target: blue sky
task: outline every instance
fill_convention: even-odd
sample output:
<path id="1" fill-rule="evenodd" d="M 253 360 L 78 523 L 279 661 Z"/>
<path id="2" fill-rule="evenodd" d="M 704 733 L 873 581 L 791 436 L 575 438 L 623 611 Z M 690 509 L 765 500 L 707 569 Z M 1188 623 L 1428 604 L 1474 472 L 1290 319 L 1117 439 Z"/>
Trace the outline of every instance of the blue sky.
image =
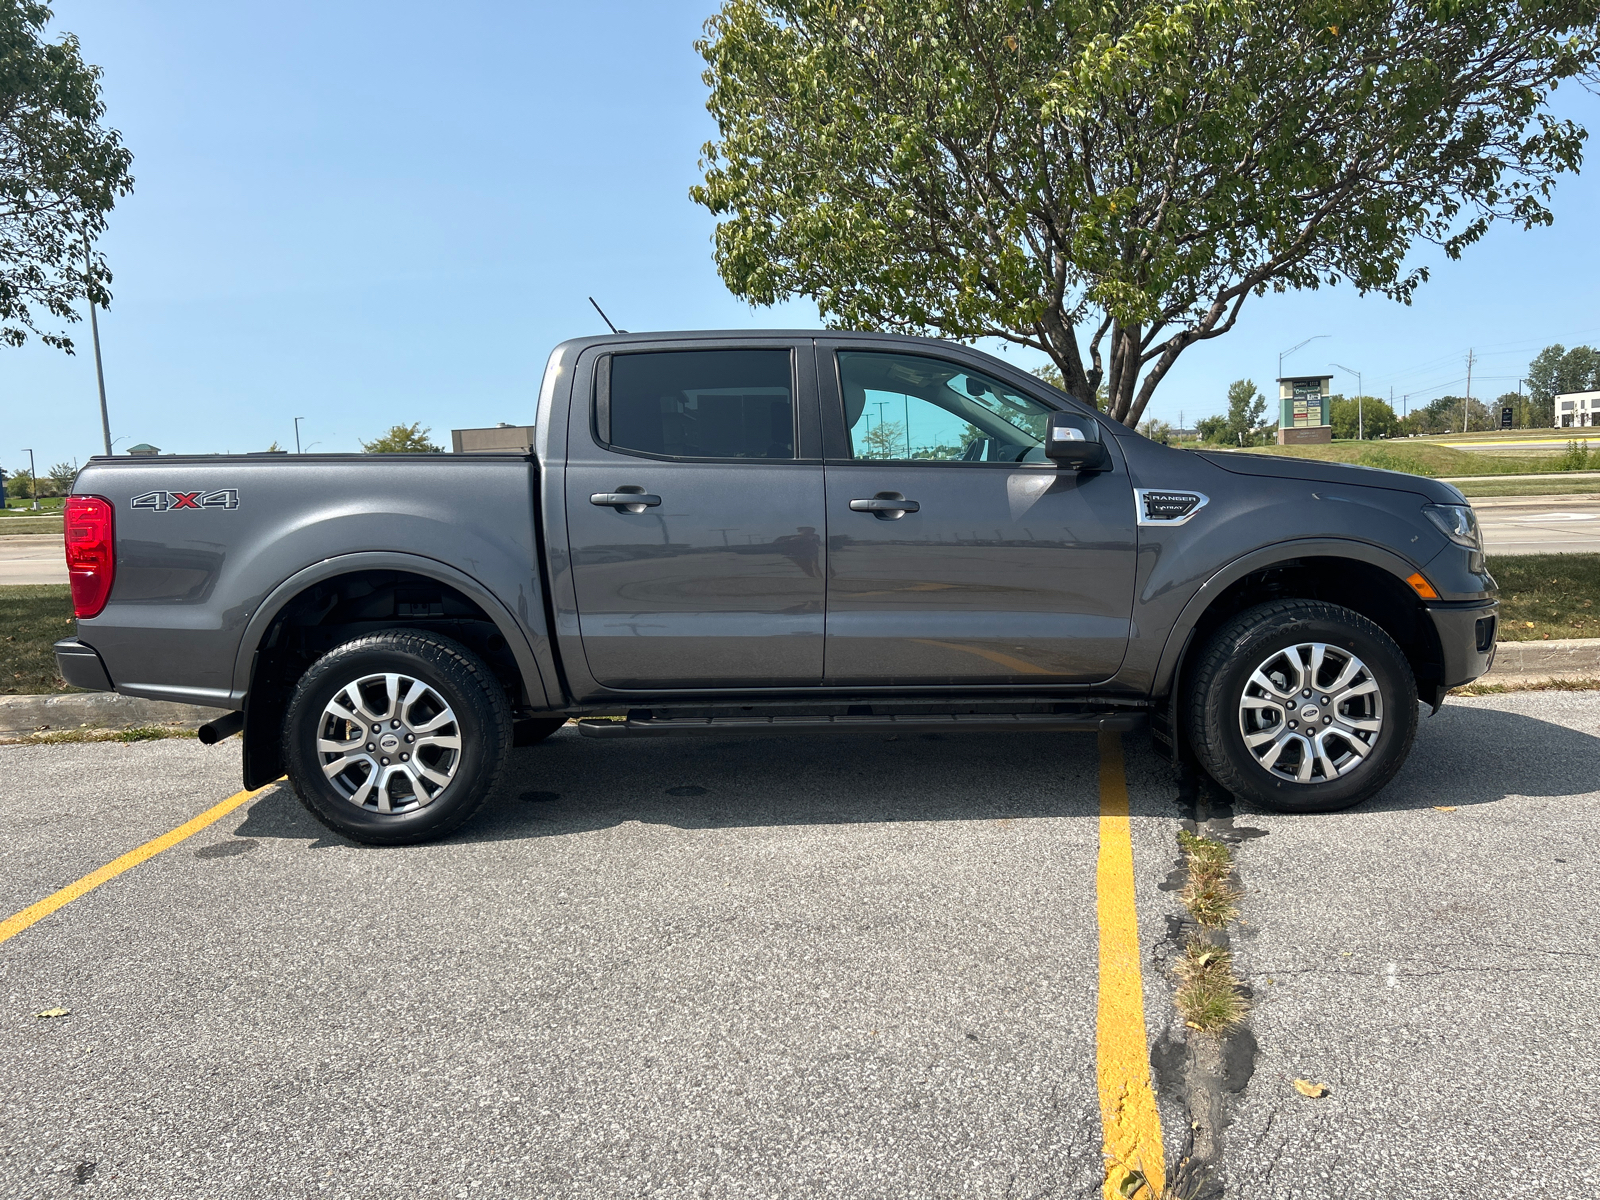
<path id="1" fill-rule="evenodd" d="M 88 60 L 104 67 L 108 117 L 135 154 L 136 191 L 114 213 L 103 246 L 117 278 L 102 330 L 113 437 L 181 452 L 293 447 L 293 416 L 315 450 L 350 450 L 395 422 L 422 421 L 443 441 L 451 427 L 530 421 L 544 359 L 555 341 L 600 329 L 585 296 L 596 295 L 617 323 L 631 329 L 817 325 L 809 301 L 756 312 L 726 292 L 711 263 L 711 218 L 687 200 L 701 144 L 713 134 L 693 42 L 713 3 L 675 0 L 597 5 L 529 3 L 200 3 L 148 0 L 55 0 L 56 28 L 78 34 Z M 1287 360 L 1286 369 L 1320 374 L 1331 360 L 1362 370 L 1369 394 L 1460 392 L 1469 347 L 1480 355 L 1476 396 L 1513 389 L 1530 356 L 1548 342 L 1599 342 L 1600 145 L 1591 175 L 1563 182 L 1552 230 L 1499 230 L 1458 264 L 1424 251 L 1436 274 L 1409 308 L 1342 288 L 1250 301 L 1234 333 L 1189 351 L 1158 393 L 1152 413 L 1173 422 L 1224 409 L 1228 382 L 1247 375 L 1269 390 L 1280 351 L 1313 334 L 1330 334 Z M 85 321 L 76 358 L 38 346 L 0 350 L 0 465 L 15 469 L 21 447 L 34 446 L 41 467 L 99 452 L 98 407 Z M 1595 99 L 1576 93 L 1561 110 L 1598 125 Z"/>

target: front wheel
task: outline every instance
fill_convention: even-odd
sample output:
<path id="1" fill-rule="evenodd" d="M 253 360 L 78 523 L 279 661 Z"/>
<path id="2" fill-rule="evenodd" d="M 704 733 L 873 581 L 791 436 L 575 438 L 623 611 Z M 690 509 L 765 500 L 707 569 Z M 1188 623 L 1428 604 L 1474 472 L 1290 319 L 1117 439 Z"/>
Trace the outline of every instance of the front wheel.
<path id="1" fill-rule="evenodd" d="M 1301 813 L 1333 811 L 1357 805 L 1389 784 L 1409 753 L 1418 723 L 1418 700 L 1414 676 L 1405 655 L 1383 629 L 1352 610 L 1326 602 L 1293 600 L 1265 603 L 1236 616 L 1213 635 L 1194 670 L 1187 709 L 1189 738 L 1200 764 L 1227 790 L 1275 810 Z"/>
<path id="2" fill-rule="evenodd" d="M 503 768 L 512 740 L 511 709 L 500 683 L 480 657 L 450 639 L 414 630 L 390 630 L 337 646 L 316 662 L 300 680 L 287 708 L 282 746 L 290 780 L 303 805 L 323 824 L 357 841 L 383 845 L 411 844 L 443 836 L 467 821 L 482 807 Z"/>

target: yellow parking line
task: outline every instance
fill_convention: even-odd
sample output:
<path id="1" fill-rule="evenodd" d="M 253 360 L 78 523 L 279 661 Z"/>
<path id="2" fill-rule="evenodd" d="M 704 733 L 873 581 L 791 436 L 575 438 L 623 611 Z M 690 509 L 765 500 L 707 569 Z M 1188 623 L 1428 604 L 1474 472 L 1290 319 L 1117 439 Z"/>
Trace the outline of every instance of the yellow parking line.
<path id="1" fill-rule="evenodd" d="M 239 792 L 165 834 L 125 854 L 40 901 L 18 912 L 0 923 L 0 944 L 74 900 L 211 825 L 274 784 L 261 788 Z"/>
<path id="2" fill-rule="evenodd" d="M 1117 733 L 1100 734 L 1100 804 L 1097 906 L 1099 933 L 1099 969 L 1097 1023 L 1097 1076 L 1108 1170 L 1103 1192 L 1106 1200 L 1120 1200 L 1118 1188 L 1130 1168 L 1140 1169 L 1158 1190 L 1163 1179 L 1164 1161 L 1160 1123 L 1151 1084 L 1143 998 L 1128 801 L 1121 738 Z M 1152 1192 L 1141 1192 L 1138 1200 L 1153 1200 Z"/>

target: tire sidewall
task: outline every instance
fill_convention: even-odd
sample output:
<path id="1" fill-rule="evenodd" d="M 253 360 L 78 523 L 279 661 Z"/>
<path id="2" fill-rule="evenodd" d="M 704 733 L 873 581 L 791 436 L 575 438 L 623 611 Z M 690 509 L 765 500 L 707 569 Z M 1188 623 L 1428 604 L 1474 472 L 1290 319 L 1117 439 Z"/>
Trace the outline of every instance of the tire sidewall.
<path id="1" fill-rule="evenodd" d="M 475 813 L 496 776 L 509 740 L 484 689 L 463 683 L 461 673 L 433 661 L 438 655 L 374 643 L 378 639 L 364 639 L 331 650 L 304 675 L 289 705 L 284 728 L 284 750 L 288 774 L 303 802 L 326 824 L 359 841 L 382 844 L 408 843 L 441 836 Z M 438 691 L 455 714 L 462 742 L 459 766 L 449 785 L 429 805 L 403 814 L 384 814 L 358 807 L 343 796 L 322 772 L 316 742 L 324 708 L 341 689 L 361 678 L 380 673 L 399 673 L 418 679 Z M 443 639 L 418 634 L 420 646 L 444 650 Z M 448 652 L 469 653 L 450 643 Z"/>
<path id="2" fill-rule="evenodd" d="M 1205 722 L 1207 736 L 1229 761 L 1237 784 L 1251 797 L 1278 809 L 1307 812 L 1331 810 L 1355 805 L 1387 784 L 1402 765 L 1414 737 L 1417 720 L 1416 688 L 1408 662 L 1393 641 L 1375 627 L 1376 636 L 1353 622 L 1311 617 L 1291 617 L 1261 624 L 1236 639 L 1212 686 Z M 1305 784 L 1280 778 L 1261 766 L 1243 740 L 1238 711 L 1247 682 L 1254 670 L 1278 651 L 1307 642 L 1321 642 L 1352 653 L 1364 662 L 1378 683 L 1383 709 L 1383 725 L 1364 763 L 1347 776 L 1333 781 Z"/>

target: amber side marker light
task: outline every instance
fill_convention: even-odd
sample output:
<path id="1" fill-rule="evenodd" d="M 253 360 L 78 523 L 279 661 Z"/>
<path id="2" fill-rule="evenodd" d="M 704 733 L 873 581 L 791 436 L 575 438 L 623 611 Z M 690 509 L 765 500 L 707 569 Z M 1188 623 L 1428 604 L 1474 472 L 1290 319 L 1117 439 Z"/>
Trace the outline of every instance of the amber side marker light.
<path id="1" fill-rule="evenodd" d="M 72 495 L 67 498 L 64 508 L 65 553 L 75 614 L 79 618 L 91 618 L 99 614 L 105 606 L 113 583 L 115 569 L 113 508 L 109 501 L 97 496 Z"/>
<path id="2" fill-rule="evenodd" d="M 1411 575 L 1406 581 L 1422 599 L 1439 599 L 1438 593 L 1428 580 L 1419 572 Z"/>

